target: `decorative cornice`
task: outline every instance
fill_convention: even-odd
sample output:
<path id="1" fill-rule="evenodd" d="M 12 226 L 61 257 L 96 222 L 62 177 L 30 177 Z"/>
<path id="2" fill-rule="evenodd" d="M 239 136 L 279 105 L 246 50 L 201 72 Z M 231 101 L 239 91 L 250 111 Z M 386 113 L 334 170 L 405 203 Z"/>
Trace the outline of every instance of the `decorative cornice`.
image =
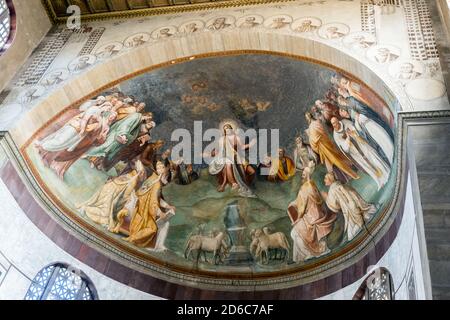
<path id="1" fill-rule="evenodd" d="M 440 118 L 450 118 L 450 110 L 434 110 L 430 111 L 403 111 L 399 112 L 399 116 L 403 119 L 414 120 L 424 120 Z"/>
<path id="2" fill-rule="evenodd" d="M 171 5 L 138 9 L 131 9 L 123 11 L 113 11 L 93 13 L 82 14 L 81 19 L 82 22 L 88 22 L 111 19 L 126 19 L 140 17 L 153 16 L 191 12 L 196 11 L 200 11 L 238 7 L 263 4 L 291 2 L 296 0 L 223 0 L 217 1 L 209 0 L 209 2 Z M 58 16 L 55 11 L 52 4 L 52 0 L 41 0 L 45 9 L 53 24 L 65 24 L 67 20 L 68 16 Z"/>

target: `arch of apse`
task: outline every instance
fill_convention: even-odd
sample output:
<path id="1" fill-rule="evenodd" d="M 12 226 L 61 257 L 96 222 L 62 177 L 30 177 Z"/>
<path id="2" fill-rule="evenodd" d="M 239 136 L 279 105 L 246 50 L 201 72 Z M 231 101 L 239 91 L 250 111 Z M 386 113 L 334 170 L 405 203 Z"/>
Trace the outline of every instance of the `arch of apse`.
<path id="1" fill-rule="evenodd" d="M 378 76 L 365 64 L 337 49 L 320 42 L 288 35 L 260 32 L 241 32 L 232 31 L 224 33 L 205 33 L 184 38 L 171 39 L 129 50 L 114 58 L 95 65 L 83 73 L 70 79 L 52 92 L 19 121 L 10 131 L 7 140 L 19 149 L 32 139 L 34 133 L 44 126 L 55 116 L 70 106 L 81 102 L 94 96 L 112 86 L 135 76 L 153 69 L 202 57 L 249 53 L 278 54 L 308 60 L 335 68 L 347 75 L 358 79 L 366 84 L 381 96 L 389 105 L 394 116 L 401 107 L 396 93 L 389 89 L 389 81 Z M 398 159 L 399 168 L 394 199 L 382 221 L 378 223 L 376 232 L 347 257 L 339 257 L 339 262 L 322 266 L 312 273 L 306 273 L 301 277 L 279 278 L 277 283 L 269 281 L 267 285 L 258 286 L 251 282 L 228 289 L 232 291 L 258 291 L 273 290 L 275 284 L 276 289 L 296 292 L 304 290 L 305 285 L 315 285 L 354 267 L 374 251 L 377 243 L 389 233 L 390 242 L 383 241 L 384 245 L 383 252 L 387 251 L 394 238 L 391 229 L 394 220 L 401 219 L 401 211 L 403 195 L 402 190 L 404 171 L 401 165 L 404 161 L 403 156 Z M 41 189 L 38 182 L 23 161 L 21 152 L 17 150 L 15 167 L 19 169 L 21 175 L 28 187 L 50 215 L 69 233 L 84 240 L 89 239 L 89 247 L 133 270 L 137 270 L 155 279 L 169 282 L 186 291 L 191 285 L 204 292 L 219 292 L 217 285 L 211 285 L 210 279 L 197 277 L 177 279 L 170 275 L 148 270 L 141 264 L 132 259 L 124 259 L 109 244 L 97 239 L 91 239 L 71 222 Z M 151 287 L 145 291 L 167 298 L 172 298 Z M 338 288 L 330 286 L 321 291 L 318 297 L 332 292 Z M 356 281 L 365 275 L 353 272 L 350 281 Z M 317 292 L 306 296 L 310 298 L 317 297 Z M 111 277 L 125 283 L 122 277 Z"/>

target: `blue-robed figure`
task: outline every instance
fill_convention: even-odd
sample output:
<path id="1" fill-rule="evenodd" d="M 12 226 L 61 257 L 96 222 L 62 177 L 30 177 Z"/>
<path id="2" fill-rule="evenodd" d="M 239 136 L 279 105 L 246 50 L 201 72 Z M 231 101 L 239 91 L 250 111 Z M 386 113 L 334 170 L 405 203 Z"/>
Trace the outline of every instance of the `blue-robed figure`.
<path id="1" fill-rule="evenodd" d="M 367 106 L 356 99 L 352 97 L 344 98 L 339 96 L 338 101 L 340 106 L 340 110 L 339 112 L 341 117 L 352 120 L 359 135 L 365 139 L 377 152 L 380 156 L 387 164 L 392 165 L 394 156 L 394 150 L 393 135 L 392 131 L 386 123 L 379 118 L 378 114 L 377 114 Z"/>
<path id="2" fill-rule="evenodd" d="M 116 155 L 124 148 L 128 146 L 137 139 L 141 131 L 141 124 L 146 121 L 146 116 L 140 113 L 134 113 L 117 122 L 112 125 L 107 137 L 105 143 L 88 151 L 85 156 L 92 163 L 98 168 L 100 169 L 104 168 L 105 164 L 111 163 Z"/>

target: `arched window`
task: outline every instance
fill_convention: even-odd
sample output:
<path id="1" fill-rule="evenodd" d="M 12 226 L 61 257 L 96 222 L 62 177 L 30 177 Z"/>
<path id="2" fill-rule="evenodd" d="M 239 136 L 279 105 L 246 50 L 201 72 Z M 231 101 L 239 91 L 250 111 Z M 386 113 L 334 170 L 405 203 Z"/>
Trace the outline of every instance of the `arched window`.
<path id="1" fill-rule="evenodd" d="M 98 300 L 97 293 L 94 286 L 88 277 L 81 271 L 63 263 L 57 263 L 48 266 L 41 270 L 36 276 L 32 282 L 25 297 L 25 300 Z"/>
<path id="2" fill-rule="evenodd" d="M 377 268 L 365 279 L 355 294 L 352 300 L 395 300 L 395 292 L 392 277 L 390 273 L 387 269 L 383 268 Z"/>
<path id="3" fill-rule="evenodd" d="M 11 29 L 10 20 L 10 11 L 8 6 L 6 2 L 6 0 L 0 0 L 0 51 L 6 45 L 9 39 Z"/>

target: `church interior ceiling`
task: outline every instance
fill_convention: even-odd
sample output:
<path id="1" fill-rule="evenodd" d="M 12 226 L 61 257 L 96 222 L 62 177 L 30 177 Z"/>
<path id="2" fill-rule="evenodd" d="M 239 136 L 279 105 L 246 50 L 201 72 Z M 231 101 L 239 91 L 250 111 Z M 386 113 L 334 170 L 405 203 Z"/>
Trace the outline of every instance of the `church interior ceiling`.
<path id="1" fill-rule="evenodd" d="M 49 16 L 54 22 L 64 22 L 70 14 L 67 9 L 73 5 L 77 5 L 81 10 L 81 15 L 84 20 L 89 20 L 109 18 L 125 18 L 129 17 L 170 13 L 197 10 L 202 10 L 214 8 L 220 8 L 244 4 L 252 3 L 252 1 L 221 0 L 217 1 L 213 0 L 113 0 L 78 0 L 74 1 L 58 0 L 42 0 Z M 256 1 L 259 3 L 262 1 Z"/>
<path id="2" fill-rule="evenodd" d="M 144 17 L 84 22 L 79 30 L 69 30 L 63 24 L 54 27 L 8 87 L 0 95 L 0 129 L 9 131 L 20 152 L 17 156 L 31 172 L 42 192 L 84 237 L 100 239 L 108 254 L 131 257 L 128 263 L 145 267 L 158 276 L 196 284 L 195 279 L 217 278 L 216 286 L 243 278 L 242 286 L 255 286 L 254 278 L 263 279 L 262 284 L 283 287 L 298 274 L 320 275 L 323 270 L 343 263 L 367 244 L 389 215 L 399 178 L 398 158 L 394 151 L 398 143 L 397 112 L 403 110 L 423 110 L 448 104 L 434 36 L 426 30 L 432 26 L 425 0 L 389 2 L 388 7 L 362 0 L 346 1 L 312 0 L 208 10 Z M 107 87 L 97 88 L 45 114 L 38 112 L 43 103 L 58 91 L 76 92 L 83 85 L 75 81 L 92 70 L 143 48 L 155 48 L 165 44 L 181 47 L 199 35 L 229 36 L 234 34 L 282 35 L 316 42 L 338 51 L 368 68 L 383 85 L 378 92 L 347 71 L 312 59 L 276 52 L 204 53 L 190 59 L 167 60 L 159 67 L 146 70 L 130 70 L 126 80 L 109 79 Z M 185 134 L 195 135 L 194 121 L 202 121 L 204 130 L 217 128 L 221 133 L 217 147 L 206 152 L 211 159 L 219 154 L 220 161 L 191 163 L 182 156 L 167 156 L 176 146 L 170 134 L 181 128 Z M 252 139 L 233 140 L 238 129 L 275 129 L 280 129 L 279 150 L 259 156 L 256 163 L 247 163 L 248 154 L 238 155 L 244 162 L 232 166 L 227 159 L 238 157 L 234 152 L 251 144 Z M 352 207 L 340 208 L 340 197 L 352 198 Z M 92 11 L 91 5 L 102 1 L 86 1 L 85 13 Z M 210 288 L 212 284 L 206 280 L 198 285 Z M 429 36 L 410 37 L 411 33 Z M 19 129 L 26 124 L 29 131 Z"/>

